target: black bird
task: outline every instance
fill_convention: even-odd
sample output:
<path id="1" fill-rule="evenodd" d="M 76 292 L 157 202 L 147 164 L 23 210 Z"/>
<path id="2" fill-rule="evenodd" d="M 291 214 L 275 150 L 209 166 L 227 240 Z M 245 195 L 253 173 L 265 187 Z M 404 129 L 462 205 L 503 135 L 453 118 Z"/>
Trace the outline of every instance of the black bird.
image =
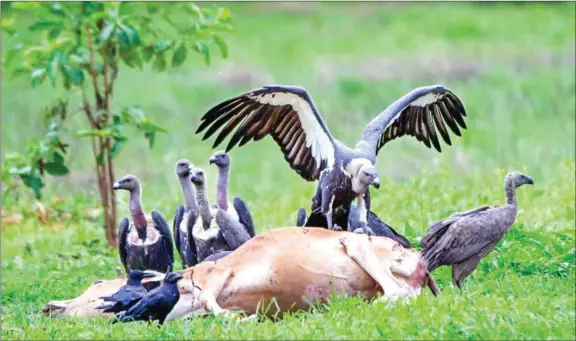
<path id="1" fill-rule="evenodd" d="M 409 135 L 441 152 L 437 131 L 447 144 L 451 145 L 448 128 L 456 135 L 461 136 L 459 128 L 466 129 L 464 118 L 466 113 L 463 105 L 458 97 L 442 85 L 427 86 L 414 89 L 389 106 L 365 127 L 361 139 L 354 148 L 349 148 L 332 136 L 307 91 L 303 87 L 274 85 L 257 89 L 227 100 L 211 108 L 202 118 L 196 134 L 206 130 L 203 141 L 221 129 L 212 146 L 215 148 L 234 131 L 226 149 L 226 153 L 237 144 L 241 146 L 252 140 L 257 141 L 269 134 L 279 146 L 291 168 L 307 181 L 319 181 L 312 205 L 311 218 L 318 213 L 327 222 L 313 225 L 327 226 L 330 230 L 336 225 L 345 230 L 352 201 L 357 198 L 362 213 L 361 218 L 365 225 L 370 203 L 364 203 L 364 195 L 369 196 L 367 186 L 380 187 L 375 169 L 377 152 L 387 143 L 402 136 Z"/>
<path id="2" fill-rule="evenodd" d="M 388 237 L 398 242 L 403 246 L 407 248 L 411 248 L 411 245 L 408 239 L 398 233 L 390 226 L 384 222 L 372 211 L 368 211 L 367 226 L 372 235 Z M 365 228 L 359 219 L 359 214 L 358 205 L 352 204 L 350 209 L 350 213 L 348 219 L 348 231 L 358 233 L 364 233 Z M 297 221 L 297 226 L 304 226 L 308 218 L 304 208 L 300 208 L 298 212 Z"/>
<path id="3" fill-rule="evenodd" d="M 196 265 L 198 262 L 197 250 L 192 231 L 194 225 L 198 219 L 199 214 L 199 210 L 194 188 L 191 182 L 191 171 L 194 167 L 190 160 L 182 159 L 176 163 L 176 174 L 181 185 L 184 197 L 184 204 L 179 206 L 176 211 L 173 224 L 173 233 L 177 250 L 181 259 L 183 268 L 187 268 Z"/>
<path id="4" fill-rule="evenodd" d="M 173 249 L 173 242 L 169 227 L 162 214 L 155 210 L 151 211 L 151 220 L 145 216 L 141 203 L 141 188 L 138 179 L 132 175 L 126 175 L 112 185 L 114 190 L 124 189 L 130 192 L 130 202 L 129 206 L 132 217 L 132 225 L 127 217 L 122 219 L 119 226 L 118 241 L 118 245 L 121 261 L 127 273 L 134 269 L 143 270 L 153 270 L 165 273 L 165 272 L 172 271 L 174 258 Z"/>
<path id="5" fill-rule="evenodd" d="M 155 274 L 138 270 L 132 270 L 130 273 L 126 284 L 120 288 L 117 292 L 110 296 L 100 297 L 106 302 L 112 302 L 114 303 L 104 304 L 96 308 L 101 309 L 107 313 L 117 313 L 128 309 L 146 295 L 147 291 L 140 281 L 144 278 L 150 278 L 155 276 Z"/>
<path id="6" fill-rule="evenodd" d="M 139 302 L 126 311 L 121 312 L 117 314 L 116 319 L 113 323 L 121 322 L 142 321 L 152 321 L 157 320 L 162 326 L 167 316 L 177 303 L 180 297 L 177 282 L 184 277 L 178 273 L 169 272 L 165 276 L 161 285 L 147 293 Z"/>

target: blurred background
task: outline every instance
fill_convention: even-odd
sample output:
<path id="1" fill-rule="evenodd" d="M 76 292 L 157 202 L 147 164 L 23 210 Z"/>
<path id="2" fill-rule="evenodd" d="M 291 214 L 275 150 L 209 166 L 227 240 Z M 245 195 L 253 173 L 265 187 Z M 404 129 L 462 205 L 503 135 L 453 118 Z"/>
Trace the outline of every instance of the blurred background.
<path id="1" fill-rule="evenodd" d="M 143 73 L 122 65 L 112 104 L 112 112 L 131 105 L 140 105 L 145 112 L 170 132 L 158 135 L 155 147 L 150 151 L 145 140 L 138 135 L 125 147 L 116 163 L 116 177 L 132 172 L 142 180 L 145 208 L 163 208 L 170 217 L 181 197 L 173 166 L 178 159 L 186 158 L 207 169 L 209 184 L 215 183 L 215 168 L 207 166 L 213 140 L 203 142 L 195 132 L 201 116 L 214 105 L 231 97 L 266 84 L 295 84 L 305 87 L 310 93 L 333 135 L 347 144 L 354 144 L 367 123 L 397 98 L 416 87 L 438 83 L 445 85 L 461 98 L 468 113 L 467 126 L 462 138 L 453 138 L 453 147 L 443 146 L 442 154 L 430 149 L 409 136 L 388 144 L 378 157 L 378 168 L 384 183 L 400 184 L 428 173 L 451 175 L 455 188 L 462 181 L 502 170 L 520 169 L 531 174 L 537 182 L 556 177 L 563 162 L 573 163 L 575 150 L 574 71 L 574 3 L 343 3 L 256 2 L 252 3 L 202 3 L 208 7 L 226 6 L 231 9 L 234 32 L 224 37 L 229 44 L 229 58 L 214 57 L 207 67 L 199 54 L 191 55 L 181 67 L 154 74 L 148 66 Z M 231 189 L 233 194 L 243 196 L 259 214 L 267 213 L 261 227 L 292 224 L 298 207 L 309 207 L 315 184 L 305 182 L 288 166 L 271 138 L 233 150 Z M 44 134 L 44 127 L 37 117 L 40 109 L 61 92 L 46 84 L 36 89 L 30 89 L 28 78 L 2 81 L 2 154 L 22 150 L 26 139 Z M 70 174 L 61 178 L 47 177 L 47 194 L 55 193 L 62 197 L 82 192 L 97 199 L 95 177 L 88 140 L 70 137 L 72 142 L 69 156 Z M 384 185 L 377 195 L 385 200 L 393 200 L 392 188 Z M 84 115 L 74 115 L 71 127 L 83 125 Z M 9 46 L 11 37 L 3 36 L 3 46 Z M 118 200 L 125 204 L 128 195 L 119 194 Z M 286 205 L 287 210 L 272 210 L 279 205 Z M 119 212 L 127 213 L 122 204 Z"/>

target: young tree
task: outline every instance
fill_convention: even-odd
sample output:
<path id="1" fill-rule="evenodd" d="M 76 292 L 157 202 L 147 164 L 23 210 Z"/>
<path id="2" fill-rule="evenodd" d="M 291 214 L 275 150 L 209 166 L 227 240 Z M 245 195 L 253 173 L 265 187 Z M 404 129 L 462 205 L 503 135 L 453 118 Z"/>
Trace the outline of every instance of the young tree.
<path id="1" fill-rule="evenodd" d="M 44 186 L 43 175 L 61 176 L 68 173 L 66 162 L 67 145 L 63 133 L 70 112 L 69 105 L 76 98 L 86 118 L 86 128 L 76 132 L 76 136 L 90 139 L 101 202 L 103 206 L 107 242 L 111 245 L 116 244 L 116 219 L 115 194 L 111 187 L 115 181 L 113 161 L 127 142 L 126 127 L 134 127 L 148 140 L 149 148 L 153 148 L 157 133 L 166 131 L 136 107 L 128 107 L 119 112 L 111 111 L 112 95 L 118 91 L 130 91 L 134 89 L 119 89 L 114 86 L 124 67 L 142 70 L 148 63 L 154 72 L 163 72 L 169 65 L 176 67 L 183 65 L 190 50 L 201 54 L 208 65 L 210 61 L 210 46 L 217 46 L 223 58 L 227 58 L 227 45 L 219 34 L 231 32 L 230 11 L 226 8 L 207 9 L 185 2 L 15 2 L 10 4 L 10 16 L 2 15 L 2 30 L 12 36 L 17 43 L 3 53 L 3 74 L 17 76 L 28 75 L 33 88 L 46 83 L 63 90 L 63 96 L 47 106 L 40 114 L 47 131 L 42 139 L 30 139 L 23 154 L 14 153 L 6 155 L 2 169 L 2 179 L 7 192 L 14 188 L 16 178 L 33 190 L 37 199 L 41 199 L 41 190 Z M 27 24 L 26 30 L 33 32 L 40 42 L 28 41 L 17 29 Z"/>

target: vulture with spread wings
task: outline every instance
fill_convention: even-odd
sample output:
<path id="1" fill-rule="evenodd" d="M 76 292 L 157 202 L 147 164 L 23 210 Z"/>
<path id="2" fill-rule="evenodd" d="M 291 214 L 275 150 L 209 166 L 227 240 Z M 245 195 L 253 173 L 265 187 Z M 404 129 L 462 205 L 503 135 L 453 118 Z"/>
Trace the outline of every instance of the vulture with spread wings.
<path id="1" fill-rule="evenodd" d="M 460 129 L 466 129 L 464 118 L 466 114 L 463 104 L 458 97 L 445 87 L 438 85 L 416 88 L 394 102 L 365 127 L 361 139 L 354 148 L 349 148 L 332 136 L 307 91 L 303 87 L 274 85 L 257 89 L 227 100 L 213 107 L 202 118 L 196 133 L 204 132 L 203 141 L 220 130 L 214 142 L 214 149 L 232 134 L 226 149 L 226 153 L 236 145 L 241 146 L 252 140 L 257 141 L 270 134 L 279 146 L 291 168 L 307 181 L 319 181 L 312 205 L 312 212 L 305 226 L 322 226 L 331 229 L 337 227 L 346 230 L 351 201 L 357 199 L 364 224 L 369 209 L 368 186 L 380 187 L 375 167 L 377 152 L 387 143 L 402 136 L 409 135 L 441 152 L 439 135 L 447 144 L 452 145 L 448 130 L 461 137 Z"/>

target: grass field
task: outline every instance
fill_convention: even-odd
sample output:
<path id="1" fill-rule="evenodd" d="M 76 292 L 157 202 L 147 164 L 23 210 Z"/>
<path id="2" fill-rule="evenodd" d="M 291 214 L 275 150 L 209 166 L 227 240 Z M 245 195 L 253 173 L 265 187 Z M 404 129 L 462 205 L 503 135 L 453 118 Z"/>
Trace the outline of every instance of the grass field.
<path id="1" fill-rule="evenodd" d="M 430 223 L 457 211 L 504 201 L 503 178 L 508 171 L 519 170 L 533 176 L 536 185 L 519 188 L 519 213 L 515 224 L 496 249 L 480 265 L 461 292 L 451 287 L 449 268 L 441 268 L 433 273 L 443 293 L 435 299 L 428 291 L 410 303 L 392 306 L 366 304 L 355 298 L 335 299 L 329 306 L 290 316 L 279 322 L 235 324 L 219 318 L 178 321 L 158 328 L 144 324 L 111 325 L 103 320 L 64 320 L 47 318 L 40 313 L 42 305 L 53 299 L 71 299 L 98 278 L 114 278 L 119 261 L 117 250 L 106 248 L 88 145 L 73 144 L 71 158 L 73 173 L 64 178 L 49 178 L 44 202 L 53 215 L 48 224 L 40 224 L 35 216 L 32 197 L 26 191 L 2 200 L 5 215 L 23 214 L 22 223 L 2 226 L 2 339 L 493 339 L 575 339 L 575 93 L 575 3 L 542 4 L 395 3 L 236 3 L 231 5 L 237 30 L 230 38 L 230 57 L 205 68 L 199 57 L 181 67 L 159 75 L 121 70 L 114 108 L 137 103 L 171 132 L 158 137 L 154 150 L 148 151 L 145 141 L 128 144 L 116 166 L 117 176 L 132 172 L 142 180 L 144 209 L 159 209 L 171 222 L 174 210 L 183 199 L 174 172 L 175 161 L 185 157 L 206 168 L 210 188 L 215 185 L 215 168 L 207 166 L 212 144 L 193 134 L 201 117 L 211 106 L 241 92 L 270 83 L 302 85 L 308 89 L 333 135 L 351 145 L 358 139 L 365 124 L 397 98 L 417 86 L 439 83 L 446 85 L 462 99 L 468 112 L 466 132 L 441 154 L 406 136 L 387 145 L 377 158 L 383 186 L 372 194 L 372 211 L 416 244 Z M 233 150 L 231 193 L 242 197 L 249 205 L 259 232 L 276 227 L 295 224 L 297 208 L 308 207 L 316 184 L 304 182 L 287 164 L 271 138 Z M 35 120 L 38 109 L 56 94 L 48 87 L 38 91 L 30 89 L 27 80 L 2 81 L 2 154 L 20 150 L 25 140 L 43 131 Z M 117 197 L 120 216 L 128 215 L 127 194 Z"/>

